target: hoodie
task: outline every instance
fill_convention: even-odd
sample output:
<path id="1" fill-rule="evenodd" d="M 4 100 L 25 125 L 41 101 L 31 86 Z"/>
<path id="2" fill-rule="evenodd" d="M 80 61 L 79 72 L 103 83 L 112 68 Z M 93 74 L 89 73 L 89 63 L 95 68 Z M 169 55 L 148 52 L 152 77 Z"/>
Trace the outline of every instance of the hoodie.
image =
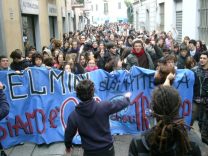
<path id="1" fill-rule="evenodd" d="M 78 131 L 81 137 L 82 145 L 83 149 L 86 151 L 98 151 L 106 149 L 112 146 L 113 145 L 113 141 L 110 130 L 109 116 L 112 114 L 117 112 L 128 106 L 130 104 L 130 100 L 127 98 L 123 98 L 125 99 L 121 99 L 110 102 L 102 101 L 99 103 L 97 102 L 93 99 L 87 101 L 81 102 L 79 104 L 71 114 L 69 115 L 67 123 L 67 127 L 65 131 L 65 144 L 66 148 L 70 148 L 72 145 L 72 140 L 76 133 L 78 129 Z"/>

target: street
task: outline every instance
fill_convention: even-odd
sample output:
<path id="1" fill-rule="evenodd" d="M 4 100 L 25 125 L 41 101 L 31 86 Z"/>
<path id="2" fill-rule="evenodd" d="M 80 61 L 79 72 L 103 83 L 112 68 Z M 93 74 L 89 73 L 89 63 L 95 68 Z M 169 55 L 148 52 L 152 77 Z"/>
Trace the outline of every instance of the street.
<path id="1" fill-rule="evenodd" d="M 58 156 L 62 156 L 66 155 L 65 152 L 65 147 L 63 142 L 58 142 L 60 143 L 55 143 L 48 145 L 44 145 L 40 146 L 30 143 L 26 143 L 23 145 L 18 145 L 7 150 L 6 149 L 6 153 L 9 155 L 7 156 L 50 156 L 54 155 Z M 128 151 L 130 140 L 131 142 L 132 136 L 130 135 L 117 135 L 115 136 L 114 137 L 114 143 L 116 156 L 126 156 L 128 155 Z M 194 130 L 191 130 L 190 134 L 190 138 L 195 141 L 196 141 L 200 148 L 202 153 L 202 156 L 208 156 L 208 146 L 200 141 L 200 136 L 198 128 L 196 121 L 194 125 Z M 83 151 L 81 147 L 76 147 L 73 149 L 72 156 L 81 156 L 83 155 Z"/>

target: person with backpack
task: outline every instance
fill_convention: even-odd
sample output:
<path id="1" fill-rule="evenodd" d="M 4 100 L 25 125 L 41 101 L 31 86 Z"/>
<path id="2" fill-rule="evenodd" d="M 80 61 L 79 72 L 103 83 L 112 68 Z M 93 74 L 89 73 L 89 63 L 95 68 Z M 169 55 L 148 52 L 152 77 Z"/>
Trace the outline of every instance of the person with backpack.
<path id="1" fill-rule="evenodd" d="M 133 138 L 130 144 L 129 151 L 129 156 L 201 156 L 201 152 L 198 145 L 194 142 L 190 141 L 188 135 L 188 127 L 185 123 L 184 119 L 179 116 L 179 110 L 181 102 L 181 99 L 177 90 L 170 86 L 159 85 L 161 86 L 155 88 L 153 92 L 151 104 L 152 110 L 150 109 L 148 110 L 148 114 L 155 118 L 158 123 L 150 129 L 146 131 L 136 138 Z"/>

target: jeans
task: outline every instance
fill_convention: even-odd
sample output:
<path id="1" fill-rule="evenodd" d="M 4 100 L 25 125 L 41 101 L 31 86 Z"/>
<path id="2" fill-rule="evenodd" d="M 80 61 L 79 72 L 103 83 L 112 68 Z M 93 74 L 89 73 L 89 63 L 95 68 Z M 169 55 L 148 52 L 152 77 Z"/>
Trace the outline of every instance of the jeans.
<path id="1" fill-rule="evenodd" d="M 111 146 L 110 148 L 103 150 L 90 152 L 86 151 L 84 151 L 84 156 L 115 156 L 114 146 Z"/>

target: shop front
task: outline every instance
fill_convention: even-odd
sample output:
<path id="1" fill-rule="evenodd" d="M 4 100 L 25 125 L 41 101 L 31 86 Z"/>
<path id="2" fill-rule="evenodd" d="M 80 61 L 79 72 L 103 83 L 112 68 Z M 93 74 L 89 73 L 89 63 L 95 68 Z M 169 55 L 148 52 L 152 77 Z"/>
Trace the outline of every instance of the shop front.
<path id="1" fill-rule="evenodd" d="M 39 22 L 39 4 L 38 0 L 32 0 L 34 1 L 28 0 L 21 0 L 21 7 L 22 25 L 22 36 L 24 47 L 25 52 L 25 56 L 27 56 L 30 48 L 32 47 L 36 47 L 35 48 L 40 46 L 40 39 Z"/>

